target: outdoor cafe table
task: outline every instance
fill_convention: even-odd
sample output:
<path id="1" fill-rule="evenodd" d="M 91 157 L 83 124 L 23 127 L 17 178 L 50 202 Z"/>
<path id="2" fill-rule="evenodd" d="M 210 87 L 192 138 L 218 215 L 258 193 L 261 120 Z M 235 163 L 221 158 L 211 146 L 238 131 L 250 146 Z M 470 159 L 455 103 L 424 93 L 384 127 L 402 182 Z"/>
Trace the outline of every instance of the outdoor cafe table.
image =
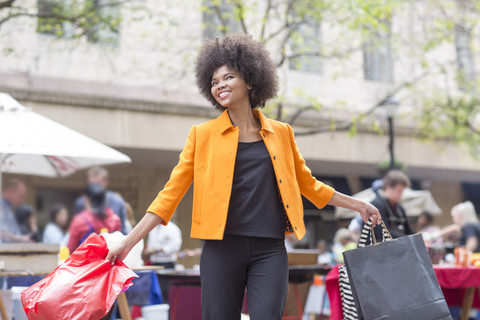
<path id="1" fill-rule="evenodd" d="M 480 308 L 480 268 L 474 267 L 461 267 L 434 265 L 434 269 L 440 286 L 444 294 L 446 301 L 449 306 L 461 306 L 461 320 L 467 320 L 472 307 Z M 343 319 L 343 315 L 342 306 L 338 281 L 338 266 L 332 269 L 327 276 L 326 281 L 326 286 L 330 301 L 331 315 L 331 320 L 339 320 Z"/>

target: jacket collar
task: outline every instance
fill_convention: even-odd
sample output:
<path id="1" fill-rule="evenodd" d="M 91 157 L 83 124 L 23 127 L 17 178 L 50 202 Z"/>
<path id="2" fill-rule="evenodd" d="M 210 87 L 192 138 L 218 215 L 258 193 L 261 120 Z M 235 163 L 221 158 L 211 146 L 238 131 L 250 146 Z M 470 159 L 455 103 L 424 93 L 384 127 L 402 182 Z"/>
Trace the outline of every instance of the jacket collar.
<path id="1" fill-rule="evenodd" d="M 221 134 L 223 134 L 228 131 L 234 127 L 231 121 L 227 110 L 225 110 L 217 119 L 218 124 L 219 122 L 219 127 Z M 275 133 L 271 125 L 271 120 L 258 110 L 257 109 L 253 109 L 252 111 L 255 117 L 256 117 L 260 119 L 261 127 L 261 131 L 266 131 L 271 133 Z"/>

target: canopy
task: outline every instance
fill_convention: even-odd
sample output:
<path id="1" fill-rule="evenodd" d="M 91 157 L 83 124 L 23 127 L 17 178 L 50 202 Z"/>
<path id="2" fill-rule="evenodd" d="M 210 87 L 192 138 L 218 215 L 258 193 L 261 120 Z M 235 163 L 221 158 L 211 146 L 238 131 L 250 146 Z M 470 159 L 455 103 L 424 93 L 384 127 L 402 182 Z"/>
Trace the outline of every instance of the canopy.
<path id="1" fill-rule="evenodd" d="M 407 216 L 414 217 L 420 215 L 422 211 L 427 211 L 435 215 L 441 215 L 442 211 L 437 204 L 430 191 L 426 190 L 414 190 L 410 188 L 406 188 L 403 194 L 401 203 L 405 209 Z M 335 217 L 338 219 L 348 219 L 356 216 L 357 212 L 352 210 L 336 207 L 335 210 Z M 376 193 L 370 188 L 353 195 L 353 197 L 369 202 L 375 198 Z"/>
<path id="2" fill-rule="evenodd" d="M 127 162 L 131 162 L 130 157 L 69 128 L 34 112 L 30 109 L 23 106 L 9 95 L 4 93 L 0 93 L 0 172 L 18 173 L 45 176 L 65 176 L 78 170 L 92 166 Z"/>

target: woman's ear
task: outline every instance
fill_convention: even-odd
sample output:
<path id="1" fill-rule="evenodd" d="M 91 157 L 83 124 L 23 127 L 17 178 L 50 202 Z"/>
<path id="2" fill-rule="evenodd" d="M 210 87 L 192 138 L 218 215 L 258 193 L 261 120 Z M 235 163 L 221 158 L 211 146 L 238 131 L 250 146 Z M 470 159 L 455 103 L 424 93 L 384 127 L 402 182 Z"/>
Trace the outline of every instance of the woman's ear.
<path id="1" fill-rule="evenodd" d="M 247 85 L 247 89 L 250 90 L 252 89 L 252 85 L 248 84 Z"/>

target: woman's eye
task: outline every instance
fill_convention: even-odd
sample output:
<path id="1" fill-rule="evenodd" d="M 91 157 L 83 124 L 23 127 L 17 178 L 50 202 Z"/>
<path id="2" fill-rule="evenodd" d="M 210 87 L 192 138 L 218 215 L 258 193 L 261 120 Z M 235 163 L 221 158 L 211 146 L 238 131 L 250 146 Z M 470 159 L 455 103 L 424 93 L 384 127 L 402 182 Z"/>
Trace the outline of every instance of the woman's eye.
<path id="1" fill-rule="evenodd" d="M 212 87 L 217 85 L 217 82 L 212 82 L 211 85 Z"/>
<path id="2" fill-rule="evenodd" d="M 226 80 L 227 79 L 228 80 L 233 78 L 233 76 L 227 76 Z"/>

